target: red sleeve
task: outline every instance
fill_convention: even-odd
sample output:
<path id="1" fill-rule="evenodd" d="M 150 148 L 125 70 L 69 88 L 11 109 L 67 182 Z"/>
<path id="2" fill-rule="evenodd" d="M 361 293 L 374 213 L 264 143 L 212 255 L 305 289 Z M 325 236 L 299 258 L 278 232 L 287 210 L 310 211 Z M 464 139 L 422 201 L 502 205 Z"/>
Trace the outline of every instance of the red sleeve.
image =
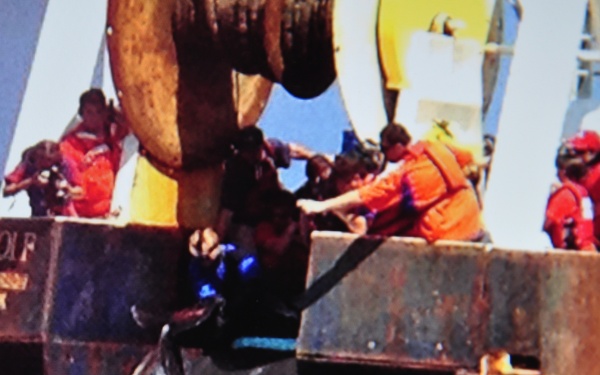
<path id="1" fill-rule="evenodd" d="M 81 174 L 72 160 L 68 158 L 63 158 L 63 164 L 64 172 L 65 176 L 71 185 L 76 186 L 81 186 L 82 184 Z"/>
<path id="2" fill-rule="evenodd" d="M 84 153 L 77 147 L 76 142 L 73 135 L 69 134 L 59 143 L 60 149 L 64 159 L 68 161 L 74 168 L 78 168 L 83 161 Z"/>
<path id="3" fill-rule="evenodd" d="M 5 176 L 5 180 L 6 184 L 11 184 L 18 183 L 24 180 L 27 176 L 26 177 L 27 168 L 25 163 L 24 162 L 20 162 L 15 168 L 12 172 Z"/>
<path id="4" fill-rule="evenodd" d="M 402 200 L 403 196 L 401 189 L 402 180 L 405 174 L 405 168 L 403 166 L 383 177 L 376 180 L 371 183 L 360 188 L 358 190 L 359 195 L 364 205 L 371 211 L 381 211 L 394 205 L 398 205 Z"/>
<path id="5" fill-rule="evenodd" d="M 565 219 L 576 214 L 579 209 L 577 200 L 573 193 L 567 188 L 561 187 L 550 196 L 546 211 L 546 219 L 549 221 L 558 223 L 559 222 L 562 224 Z"/>
<path id="6" fill-rule="evenodd" d="M 552 244 L 555 248 L 563 248 L 567 245 L 564 242 L 564 224 L 566 219 L 573 216 L 576 212 L 578 208 L 576 199 L 572 192 L 567 188 L 561 187 L 550 196 L 546 210 L 546 217 L 544 225 L 544 229 L 550 237 Z"/>

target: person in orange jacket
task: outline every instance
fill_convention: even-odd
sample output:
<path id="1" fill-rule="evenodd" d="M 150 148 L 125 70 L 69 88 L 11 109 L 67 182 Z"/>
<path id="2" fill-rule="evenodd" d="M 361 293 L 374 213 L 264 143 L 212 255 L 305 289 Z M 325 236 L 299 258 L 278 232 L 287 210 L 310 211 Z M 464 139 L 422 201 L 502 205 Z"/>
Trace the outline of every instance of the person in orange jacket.
<path id="1" fill-rule="evenodd" d="M 586 165 L 586 171 L 579 182 L 586 190 L 594 206 L 594 233 L 597 240 L 600 239 L 600 136 L 597 132 L 590 130 L 584 130 L 567 139 L 564 143 L 565 147 L 573 154 L 577 156 Z"/>
<path id="2" fill-rule="evenodd" d="M 122 140 L 128 133 L 128 128 L 117 112 L 106 103 L 106 99 L 101 89 L 91 89 L 80 95 L 80 103 L 78 112 L 83 120 L 75 128 L 63 136 L 60 142 L 60 148 L 65 158 L 74 165 L 83 189 L 83 196 L 74 202 L 77 213 L 80 217 L 95 218 L 103 218 L 109 215 L 114 187 L 122 153 Z"/>
<path id="3" fill-rule="evenodd" d="M 551 194 L 548 201 L 543 229 L 550 237 L 553 247 L 563 249 L 590 251 L 596 251 L 593 218 L 593 205 L 586 188 L 579 183 L 586 173 L 587 169 L 584 160 L 563 144 L 559 149 L 556 159 L 557 174 L 561 184 Z"/>
<path id="4" fill-rule="evenodd" d="M 379 234 L 421 237 L 430 242 L 440 239 L 479 241 L 483 239 L 485 233 L 475 192 L 462 171 L 462 167 L 473 158 L 469 153 L 439 142 L 421 141 L 411 144 L 411 136 L 401 124 L 390 123 L 381 131 L 381 149 L 387 160 L 398 163 L 397 169 L 367 185 L 334 198 L 323 201 L 301 200 L 297 204 L 305 214 L 314 214 L 363 205 L 372 211 L 389 213 L 395 211 L 393 220 L 389 220 L 389 225 L 380 227 Z"/>

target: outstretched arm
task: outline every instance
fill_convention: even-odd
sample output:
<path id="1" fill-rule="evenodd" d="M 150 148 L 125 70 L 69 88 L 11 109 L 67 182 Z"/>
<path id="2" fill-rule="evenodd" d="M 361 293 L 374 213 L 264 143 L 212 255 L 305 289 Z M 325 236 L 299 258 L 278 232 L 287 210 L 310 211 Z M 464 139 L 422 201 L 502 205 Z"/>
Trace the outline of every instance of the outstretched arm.
<path id="1" fill-rule="evenodd" d="M 296 159 L 307 160 L 314 156 L 315 152 L 303 145 L 295 143 L 289 143 L 290 155 L 292 159 Z"/>
<path id="2" fill-rule="evenodd" d="M 7 183 L 5 186 L 3 190 L 3 197 L 6 197 L 14 195 L 21 191 L 26 189 L 33 184 L 33 177 L 28 177 L 30 178 L 26 178 L 21 181 L 13 183 Z"/>
<path id="3" fill-rule="evenodd" d="M 332 213 L 345 223 L 350 233 L 362 235 L 366 234 L 368 229 L 367 219 L 363 216 L 355 213 L 338 210 L 333 210 Z"/>
<path id="4" fill-rule="evenodd" d="M 298 200 L 297 205 L 305 214 L 317 214 L 327 212 L 334 210 L 344 210 L 356 207 L 362 205 L 363 202 L 357 190 L 353 190 L 336 197 L 324 201 L 304 200 L 305 199 Z"/>

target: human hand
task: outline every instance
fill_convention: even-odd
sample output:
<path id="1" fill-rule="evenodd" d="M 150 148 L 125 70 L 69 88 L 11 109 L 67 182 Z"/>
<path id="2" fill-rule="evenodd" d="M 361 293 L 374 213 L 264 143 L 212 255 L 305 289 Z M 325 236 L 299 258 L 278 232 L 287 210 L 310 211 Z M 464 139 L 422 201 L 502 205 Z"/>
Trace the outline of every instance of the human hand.
<path id="1" fill-rule="evenodd" d="M 297 202 L 297 207 L 301 209 L 303 213 L 304 213 L 308 215 L 317 214 L 321 213 L 325 211 L 325 208 L 323 202 L 319 201 L 312 200 L 306 199 L 299 199 Z"/>
<path id="2" fill-rule="evenodd" d="M 203 230 L 199 229 L 193 232 L 189 239 L 189 250 L 191 255 L 195 257 L 201 257 L 207 260 L 214 261 L 221 255 L 221 248 L 219 245 L 219 237 L 213 228 L 208 227 Z"/>
<path id="3" fill-rule="evenodd" d="M 78 200 L 83 198 L 84 196 L 83 188 L 79 186 L 70 186 L 69 188 L 70 194 L 72 199 Z"/>
<path id="4" fill-rule="evenodd" d="M 36 176 L 33 178 L 32 183 L 37 186 L 40 187 L 44 187 L 48 185 L 49 184 L 50 174 L 51 172 L 48 170 L 43 170 L 39 172 L 38 172 Z"/>
<path id="5" fill-rule="evenodd" d="M 110 152 L 110 148 L 106 144 L 102 144 L 100 145 L 95 147 L 89 150 L 85 155 L 83 159 L 83 163 L 87 166 L 91 165 L 96 157 L 104 153 L 106 153 Z"/>

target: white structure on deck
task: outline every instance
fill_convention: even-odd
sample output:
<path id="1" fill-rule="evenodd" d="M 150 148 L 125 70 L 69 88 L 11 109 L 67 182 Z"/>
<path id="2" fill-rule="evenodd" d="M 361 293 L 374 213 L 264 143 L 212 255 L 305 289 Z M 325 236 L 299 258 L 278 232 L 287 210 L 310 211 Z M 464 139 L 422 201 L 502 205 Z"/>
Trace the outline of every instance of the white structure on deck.
<path id="1" fill-rule="evenodd" d="M 503 106 L 499 121 L 496 148 L 488 189 L 486 193 L 484 216 L 489 230 L 496 244 L 512 248 L 539 249 L 550 246 L 548 237 L 542 230 L 545 209 L 551 184 L 556 174 L 554 161 L 568 107 L 572 97 L 571 93 L 578 66 L 577 56 L 581 43 L 587 4 L 586 0 L 563 1 L 559 0 L 523 0 L 523 17 L 520 25 Z"/>

